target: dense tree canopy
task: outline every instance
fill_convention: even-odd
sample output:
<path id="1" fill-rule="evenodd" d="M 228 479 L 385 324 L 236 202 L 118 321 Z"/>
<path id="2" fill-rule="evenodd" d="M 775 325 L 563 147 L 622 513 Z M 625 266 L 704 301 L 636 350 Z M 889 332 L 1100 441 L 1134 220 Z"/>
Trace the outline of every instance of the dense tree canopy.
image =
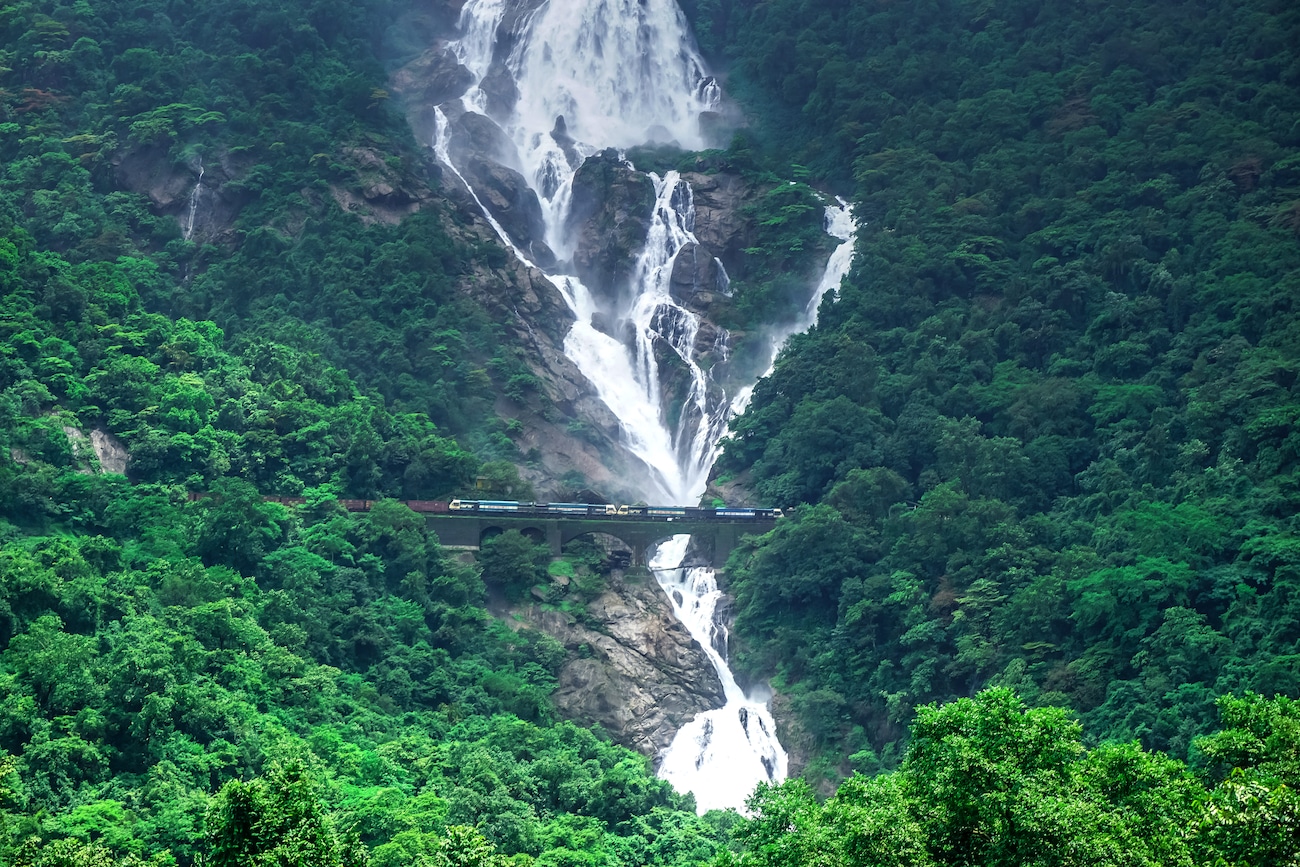
<path id="1" fill-rule="evenodd" d="M 906 757 L 897 772 L 847 780 L 833 797 L 820 805 L 804 780 L 760 789 L 748 802 L 755 815 L 733 831 L 744 847 L 739 859 L 724 855 L 716 863 L 762 867 L 933 867 L 977 864 L 998 867 L 1069 865 L 1293 865 L 1300 862 L 1300 824 L 1294 799 L 1297 713 L 1293 702 L 1252 697 L 1221 701 L 1225 729 L 1197 743 L 1207 757 L 1220 762 L 1226 743 L 1241 743 L 1230 777 L 1222 779 L 1223 764 L 1193 775 L 1181 762 L 1132 744 L 1108 744 L 1089 749 L 1081 743 L 1079 725 L 1058 708 L 1026 709 L 1009 690 L 995 689 L 947 705 L 919 707 Z"/>
<path id="2" fill-rule="evenodd" d="M 1294 215 L 1300 167 L 1300 15 L 1280 3 L 1094 4 L 940 2 L 918 5 L 775 1 L 761 4 L 697 3 L 693 14 L 710 17 L 715 46 L 733 62 L 733 86 L 763 122 L 753 132 L 767 150 L 852 193 L 860 228 L 854 269 L 811 333 L 794 337 L 728 440 L 721 468 L 779 506 L 806 504 L 793 523 L 740 551 L 730 570 L 744 665 L 791 692 L 828 776 L 895 763 L 914 704 L 964 696 L 991 684 L 1013 687 L 1034 704 L 1074 708 L 1090 739 L 1132 739 L 1181 757 L 1214 723 L 1214 699 L 1225 693 L 1300 694 L 1294 544 L 1300 457 L 1296 432 L 1300 359 L 1300 247 Z"/>
<path id="3" fill-rule="evenodd" d="M 168 864 L 459 865 L 1293 864 L 1300 847 L 1297 697 L 1300 693 L 1300 333 L 1295 302 L 1300 286 L 1300 12 L 1277 0 L 1059 4 L 1050 0 L 938 0 L 908 5 L 867 0 L 692 0 L 683 7 L 753 122 L 726 152 L 654 157 L 780 178 L 750 209 L 763 232 L 735 286 L 738 331 L 789 293 L 809 250 L 822 248 L 811 183 L 850 196 L 860 224 L 856 266 L 811 333 L 794 338 L 734 429 L 720 469 L 793 516 L 738 550 L 728 573 L 737 604 L 736 663 L 788 695 L 809 779 L 758 791 L 749 817 L 696 814 L 640 757 L 556 716 L 550 698 L 565 651 L 557 642 L 489 615 L 485 580 L 519 598 L 546 576 L 545 552 L 517 533 L 487 543 L 480 565 L 456 560 L 397 499 L 447 497 L 483 477 L 524 497 L 512 434 L 493 406 L 535 386 L 522 354 L 464 284 L 507 261 L 503 249 L 450 232 L 456 213 L 433 196 L 401 220 L 358 203 L 377 182 L 427 192 L 437 178 L 385 88 L 385 64 L 424 49 L 439 15 L 400 0 L 16 1 L 0 12 L 0 862 L 32 867 Z M 586 550 L 568 564 L 579 596 L 600 589 L 599 557 Z M 186 211 L 201 173 L 214 192 L 203 232 Z M 105 471 L 93 446 L 130 452 L 130 476 Z M 337 506 L 345 495 L 381 500 L 363 516 Z M 303 496 L 300 508 L 263 500 L 266 493 Z"/>

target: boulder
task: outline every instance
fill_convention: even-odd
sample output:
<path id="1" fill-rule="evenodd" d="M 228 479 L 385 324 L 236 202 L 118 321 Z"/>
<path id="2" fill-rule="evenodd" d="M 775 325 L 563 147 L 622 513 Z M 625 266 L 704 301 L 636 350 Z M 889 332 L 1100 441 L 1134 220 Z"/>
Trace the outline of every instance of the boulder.
<path id="1" fill-rule="evenodd" d="M 494 63 L 478 85 L 486 97 L 486 109 L 491 117 L 506 119 L 513 113 L 520 95 L 512 74 L 500 63 Z"/>
<path id="2" fill-rule="evenodd" d="M 490 118 L 476 112 L 464 111 L 453 117 L 449 116 L 449 131 L 448 152 L 458 166 L 470 157 L 478 157 L 512 167 L 519 167 L 518 155 L 513 142 L 497 123 Z"/>
<path id="3" fill-rule="evenodd" d="M 577 169 L 581 163 L 582 159 L 576 147 L 576 142 L 567 132 L 567 124 L 565 118 L 561 115 L 556 117 L 554 125 L 550 135 L 552 139 L 561 149 L 571 169 Z"/>
<path id="4" fill-rule="evenodd" d="M 645 242 L 652 219 L 655 197 L 653 182 L 647 176 L 633 170 L 612 148 L 587 158 L 574 175 L 567 229 L 575 242 L 572 263 L 575 271 L 596 298 L 615 304 L 626 287 Z"/>
<path id="5" fill-rule="evenodd" d="M 678 252 L 674 260 L 670 280 L 670 292 L 675 300 L 698 313 L 703 313 L 715 301 L 715 295 L 723 293 L 726 288 L 726 278 L 715 257 L 708 249 L 694 243 L 687 243 Z"/>
<path id="6" fill-rule="evenodd" d="M 590 322 L 591 326 L 596 330 L 606 335 L 616 339 L 620 339 L 618 323 L 611 315 L 601 311 L 597 311 L 592 314 Z"/>
<path id="7" fill-rule="evenodd" d="M 519 172 L 482 157 L 470 156 L 462 165 L 462 173 L 483 204 L 510 237 L 539 267 L 548 268 L 555 264 L 555 258 L 545 241 L 545 225 L 540 204 L 536 195 Z"/>

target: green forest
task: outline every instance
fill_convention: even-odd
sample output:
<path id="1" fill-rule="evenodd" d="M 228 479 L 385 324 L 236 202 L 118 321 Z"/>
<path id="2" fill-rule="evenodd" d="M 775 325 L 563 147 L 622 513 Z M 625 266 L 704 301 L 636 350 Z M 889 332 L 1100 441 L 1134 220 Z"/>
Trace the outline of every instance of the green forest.
<path id="1" fill-rule="evenodd" d="M 454 232 L 456 208 L 428 193 L 438 176 L 387 85 L 390 69 L 426 48 L 450 12 L 401 0 L 15 0 L 0 7 L 0 863 L 34 867 L 301 865 L 636 867 L 643 865 L 1300 865 L 1300 12 L 1282 0 L 1060 3 L 1053 0 L 689 0 L 682 9 L 750 122 L 712 162 L 799 180 L 851 200 L 859 225 L 855 266 L 809 333 L 793 338 L 733 429 L 716 472 L 790 517 L 734 552 L 725 574 L 736 605 L 732 663 L 789 699 L 789 735 L 811 759 L 801 778 L 754 793 L 749 813 L 697 813 L 641 756 L 557 714 L 551 698 L 565 648 L 488 613 L 488 587 L 525 588 L 546 570 L 544 551 L 509 533 L 471 564 L 445 550 L 401 500 L 459 495 L 484 474 L 518 485 L 517 421 L 499 417 L 495 397 L 536 395 L 523 350 L 465 283 L 509 253 Z M 184 226 L 185 199 L 158 189 L 220 175 L 229 225 L 196 239 Z M 341 203 L 379 177 L 422 203 L 402 220 L 362 219 Z M 89 437 L 108 434 L 131 453 L 130 476 L 101 471 Z M 803 225 L 753 255 L 754 273 L 779 284 L 780 247 L 804 244 Z M 348 514 L 338 497 L 378 499 L 369 513 Z M 298 509 L 262 500 L 267 493 L 304 497 Z"/>

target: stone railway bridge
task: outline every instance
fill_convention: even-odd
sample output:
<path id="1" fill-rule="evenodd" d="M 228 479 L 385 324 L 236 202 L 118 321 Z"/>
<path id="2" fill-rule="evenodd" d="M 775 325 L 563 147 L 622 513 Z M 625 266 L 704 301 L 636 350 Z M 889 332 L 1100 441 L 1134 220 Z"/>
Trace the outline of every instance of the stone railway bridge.
<path id="1" fill-rule="evenodd" d="M 553 555 L 560 555 L 564 544 L 585 535 L 600 533 L 614 537 L 626 544 L 633 552 L 633 566 L 645 566 L 647 550 L 675 535 L 691 534 L 700 552 L 708 555 L 712 567 L 721 569 L 742 535 L 768 533 L 776 524 L 776 518 L 747 518 L 743 519 L 675 517 L 671 519 L 618 516 L 599 517 L 594 516 L 520 515 L 476 512 L 455 514 L 426 514 L 427 527 L 436 534 L 441 544 L 447 547 L 477 550 L 485 539 L 510 529 L 515 529 L 539 542 L 548 544 Z"/>

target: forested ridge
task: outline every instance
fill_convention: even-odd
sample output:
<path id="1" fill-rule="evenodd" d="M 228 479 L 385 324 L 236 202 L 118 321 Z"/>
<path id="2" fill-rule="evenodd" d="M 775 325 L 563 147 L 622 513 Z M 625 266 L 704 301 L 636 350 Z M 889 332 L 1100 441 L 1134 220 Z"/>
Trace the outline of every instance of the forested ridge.
<path id="1" fill-rule="evenodd" d="M 1300 663 L 1295 292 L 1300 262 L 1300 32 L 1289 3 L 922 3 L 697 0 L 684 7 L 753 123 L 718 160 L 850 194 L 860 223 L 857 266 L 810 334 L 795 339 L 736 427 L 720 470 L 793 515 L 731 561 L 738 663 L 788 696 L 810 778 L 757 793 L 753 819 L 695 812 L 636 755 L 556 716 L 549 699 L 564 648 L 487 612 L 487 584 L 519 594 L 545 574 L 544 553 L 510 533 L 468 565 L 441 549 L 418 516 L 393 501 L 350 516 L 335 497 L 447 497 L 486 475 L 514 485 L 520 456 L 492 398 L 530 393 L 535 383 L 499 324 L 458 287 L 474 263 L 504 261 L 505 250 L 448 236 L 445 204 L 421 198 L 434 173 L 385 87 L 386 66 L 426 47 L 436 14 L 401 2 L 21 0 L 0 8 L 0 863 L 102 865 L 1295 864 L 1300 847 Z M 230 212 L 206 234 L 186 227 L 186 197 L 200 169 Z M 381 181 L 422 206 L 398 222 L 342 206 Z M 130 477 L 102 472 L 88 438 L 107 435 L 130 450 Z M 564 568 L 599 583 L 600 556 L 583 550 Z M 298 510 L 262 501 L 266 492 L 305 496 Z"/>
<path id="2" fill-rule="evenodd" d="M 467 248 L 444 231 L 447 205 L 433 200 L 398 224 L 336 205 L 375 180 L 418 190 L 432 175 L 399 109 L 390 107 L 381 58 L 426 47 L 427 21 L 403 3 L 232 3 L 7 3 L 0 12 L 0 661 L 0 863 L 28 865 L 694 864 L 712 857 L 724 835 L 653 774 L 646 759 L 556 717 L 548 698 L 564 648 L 532 630 L 513 630 L 487 612 L 484 580 L 537 582 L 538 550 L 519 536 L 484 554 L 481 567 L 448 557 L 412 511 L 386 500 L 361 517 L 339 510 L 336 497 L 443 498 L 473 488 L 475 476 L 516 485 L 518 453 L 492 407 L 493 394 L 529 391 L 532 379 L 491 315 L 454 287 L 473 263 L 505 261 L 500 247 Z M 186 203 L 202 166 L 215 226 L 187 232 Z M 97 436 L 130 452 L 129 474 L 103 473 L 91 442 Z M 297 510 L 262 501 L 267 492 L 305 496 Z M 186 490 L 214 495 L 192 504 Z"/>
<path id="3" fill-rule="evenodd" d="M 1181 759 L 1204 760 L 1193 739 L 1215 727 L 1218 696 L 1300 692 L 1300 562 L 1296 561 L 1300 259 L 1300 15 L 1281 3 L 829 3 L 771 2 L 758 4 L 697 3 L 693 10 L 733 69 L 729 82 L 759 119 L 751 138 L 832 186 L 851 191 L 860 227 L 855 268 L 810 334 L 795 337 L 728 441 L 720 470 L 749 484 L 765 502 L 801 506 L 796 518 L 737 554 L 729 566 L 743 666 L 775 680 L 790 697 L 813 755 L 812 781 L 898 764 L 917 703 L 953 700 L 993 686 L 1012 688 L 1027 703 L 1075 712 L 1086 744 L 1135 741 Z M 920 767 L 910 755 L 893 781 L 914 779 Z"/>

